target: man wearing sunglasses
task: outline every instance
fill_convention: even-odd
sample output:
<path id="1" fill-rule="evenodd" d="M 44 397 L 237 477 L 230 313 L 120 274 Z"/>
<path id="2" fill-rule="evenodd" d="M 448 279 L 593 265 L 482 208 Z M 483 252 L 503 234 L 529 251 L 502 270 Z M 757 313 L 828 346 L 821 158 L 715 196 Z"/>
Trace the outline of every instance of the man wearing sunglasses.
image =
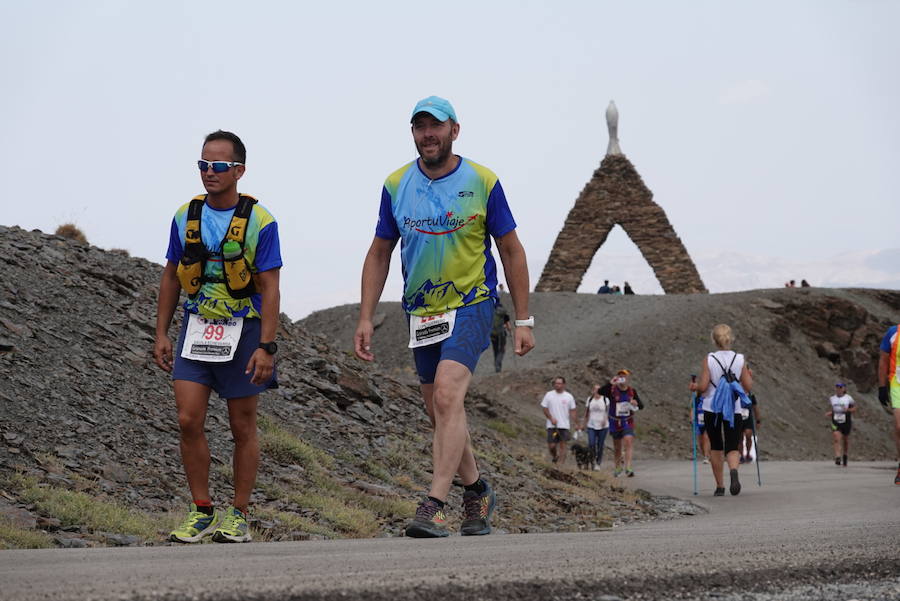
<path id="1" fill-rule="evenodd" d="M 186 518 L 170 535 L 170 541 L 195 543 L 210 535 L 215 542 L 247 542 L 251 539 L 246 518 L 259 460 L 256 422 L 258 393 L 275 385 L 274 372 L 275 336 L 280 305 L 279 270 L 282 265 L 277 224 L 272 215 L 251 197 L 239 195 L 236 185 L 245 172 L 246 150 L 238 135 L 220 130 L 207 135 L 198 164 L 202 183 L 207 193 L 179 208 L 172 222 L 166 263 L 160 283 L 154 355 L 157 364 L 172 375 L 180 430 L 180 450 L 193 502 Z M 203 430 L 211 391 L 226 399 L 234 443 L 234 498 L 231 507 L 221 513 L 214 510 L 209 489 L 210 450 Z M 174 352 L 168 332 L 182 288 L 188 293 L 180 335 Z M 238 293 L 226 270 L 239 262 L 248 283 Z M 187 263 L 193 264 L 199 251 L 200 262 L 195 277 L 185 276 Z M 242 229 L 242 241 L 234 239 L 235 227 Z M 245 219 L 241 211 L 250 211 Z"/>
<path id="2" fill-rule="evenodd" d="M 418 102 L 412 113 L 412 136 L 420 157 L 390 175 L 383 186 L 378 225 L 363 266 L 360 315 L 355 337 L 355 353 L 367 362 L 374 359 L 370 346 L 374 330 L 372 319 L 388 274 L 392 251 L 400 239 L 404 282 L 403 306 L 408 316 L 410 342 L 426 408 L 434 430 L 432 484 L 404 533 L 412 537 L 443 537 L 449 534 L 445 526 L 445 506 L 455 474 L 464 487 L 461 535 L 483 535 L 491 533 L 490 519 L 496 503 L 495 493 L 477 468 L 467 428 L 464 400 L 471 377 L 479 358 L 489 344 L 494 306 L 498 300 L 496 264 L 490 249 L 492 237 L 499 250 L 515 310 L 515 353 L 522 356 L 534 347 L 533 320 L 528 313 L 528 275 L 525 252 L 517 236 L 514 221 L 498 179 L 490 170 L 451 152 L 460 128 L 454 109 L 447 100 L 433 96 Z"/>

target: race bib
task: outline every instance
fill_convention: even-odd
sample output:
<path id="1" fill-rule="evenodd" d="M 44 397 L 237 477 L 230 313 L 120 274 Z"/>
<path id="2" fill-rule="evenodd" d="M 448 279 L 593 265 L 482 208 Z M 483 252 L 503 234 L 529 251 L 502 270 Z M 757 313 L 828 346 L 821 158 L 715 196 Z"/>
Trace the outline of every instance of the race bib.
<path id="1" fill-rule="evenodd" d="M 226 362 L 233 359 L 242 332 L 243 318 L 226 318 L 208 319 L 195 314 L 190 314 L 181 354 L 182 358 L 206 362 Z"/>
<path id="2" fill-rule="evenodd" d="M 744 420 L 748 419 L 750 415 L 750 412 L 748 408 L 742 408 L 740 412 L 741 415 Z"/>
<path id="3" fill-rule="evenodd" d="M 616 417 L 626 417 L 630 416 L 633 408 L 630 402 L 616 402 Z"/>
<path id="4" fill-rule="evenodd" d="M 410 334 L 408 348 L 415 348 L 429 345 L 437 343 L 447 339 L 451 336 L 453 331 L 455 322 L 456 310 L 433 316 L 420 316 L 410 315 L 409 324 Z"/>
<path id="5" fill-rule="evenodd" d="M 702 413 L 698 413 L 697 416 L 697 423 L 700 425 L 704 425 L 705 421 L 705 415 Z"/>
<path id="6" fill-rule="evenodd" d="M 846 422 L 846 414 L 844 413 L 835 413 L 837 412 L 833 413 L 833 419 L 835 423 L 842 424 Z"/>

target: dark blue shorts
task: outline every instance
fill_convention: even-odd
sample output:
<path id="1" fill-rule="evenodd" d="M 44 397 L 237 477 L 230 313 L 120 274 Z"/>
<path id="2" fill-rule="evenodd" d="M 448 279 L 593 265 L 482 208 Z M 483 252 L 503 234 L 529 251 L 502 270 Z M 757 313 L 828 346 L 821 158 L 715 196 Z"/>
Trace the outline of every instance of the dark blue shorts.
<path id="1" fill-rule="evenodd" d="M 241 335 L 234 357 L 231 361 L 218 363 L 197 361 L 180 357 L 189 316 L 185 315 L 183 321 L 177 346 L 174 351 L 174 364 L 171 379 L 195 382 L 209 387 L 221 397 L 227 399 L 240 398 L 255 395 L 269 388 L 277 387 L 275 372 L 269 383 L 259 386 L 251 383 L 252 373 L 245 374 L 246 366 L 260 343 L 261 319 L 244 319 Z"/>
<path id="2" fill-rule="evenodd" d="M 627 436 L 635 437 L 634 428 L 627 426 L 621 429 L 615 430 L 611 427 L 609 431 L 610 436 L 615 440 L 619 440 Z"/>
<path id="3" fill-rule="evenodd" d="M 492 299 L 475 304 L 459 308 L 456 313 L 456 318 L 452 336 L 444 341 L 430 345 L 413 349 L 415 363 L 420 382 L 424 384 L 434 383 L 438 363 L 442 360 L 451 360 L 464 364 L 473 374 L 480 357 L 490 344 L 490 334 L 495 303 Z"/>

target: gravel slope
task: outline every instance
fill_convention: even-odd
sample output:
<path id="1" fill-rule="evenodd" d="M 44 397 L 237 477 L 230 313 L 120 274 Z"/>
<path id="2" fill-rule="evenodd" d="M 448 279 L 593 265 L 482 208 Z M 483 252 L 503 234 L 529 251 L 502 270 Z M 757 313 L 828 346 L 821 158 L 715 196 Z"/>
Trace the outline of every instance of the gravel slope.
<path id="1" fill-rule="evenodd" d="M 879 337 L 891 323 L 900 323 L 900 293 L 893 291 L 806 288 L 761 290 L 723 294 L 695 295 L 618 296 L 565 293 L 531 293 L 530 310 L 536 317 L 536 350 L 518 359 L 508 351 L 502 374 L 493 374 L 491 349 L 485 352 L 477 368 L 474 391 L 519 407 L 520 419 L 539 428 L 542 420 L 537 404 L 554 374 L 566 375 L 570 389 L 579 401 L 587 396 L 592 381 L 604 380 L 624 366 L 633 372 L 633 384 L 647 402 L 647 410 L 639 415 L 637 456 L 686 457 L 690 452 L 687 384 L 691 373 L 697 373 L 705 353 L 712 349 L 708 334 L 715 323 L 729 323 L 737 334 L 736 349 L 746 355 L 754 367 L 755 391 L 761 403 L 760 445 L 764 457 L 775 459 L 822 459 L 831 455 L 829 421 L 824 416 L 835 379 L 848 380 L 850 394 L 860 403 L 855 419 L 851 456 L 860 459 L 893 459 L 894 451 L 890 436 L 890 424 L 877 401 L 874 386 Z M 375 339 L 376 369 L 414 383 L 404 317 L 398 303 L 380 303 Z M 321 333 L 350 352 L 358 305 L 345 305 L 314 313 L 300 322 L 306 329 Z M 512 306 L 508 296 L 503 303 Z"/>

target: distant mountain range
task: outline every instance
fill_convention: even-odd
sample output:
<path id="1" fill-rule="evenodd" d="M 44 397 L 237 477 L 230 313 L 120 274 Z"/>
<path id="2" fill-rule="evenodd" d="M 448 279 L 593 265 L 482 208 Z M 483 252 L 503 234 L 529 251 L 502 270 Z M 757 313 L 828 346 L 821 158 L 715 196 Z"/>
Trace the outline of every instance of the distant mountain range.
<path id="1" fill-rule="evenodd" d="M 782 287 L 793 278 L 798 286 L 803 278 L 816 287 L 857 287 L 891 289 L 900 289 L 900 248 L 876 251 L 866 250 L 844 253 L 816 260 L 794 260 L 729 252 L 699 254 L 694 256 L 695 263 L 707 288 L 712 292 L 728 292 L 754 289 Z M 585 275 L 579 292 L 595 292 L 605 279 L 621 287 L 624 281 L 628 281 L 637 294 L 659 294 L 663 292 L 650 267 L 639 254 L 605 254 L 600 252 Z"/>

